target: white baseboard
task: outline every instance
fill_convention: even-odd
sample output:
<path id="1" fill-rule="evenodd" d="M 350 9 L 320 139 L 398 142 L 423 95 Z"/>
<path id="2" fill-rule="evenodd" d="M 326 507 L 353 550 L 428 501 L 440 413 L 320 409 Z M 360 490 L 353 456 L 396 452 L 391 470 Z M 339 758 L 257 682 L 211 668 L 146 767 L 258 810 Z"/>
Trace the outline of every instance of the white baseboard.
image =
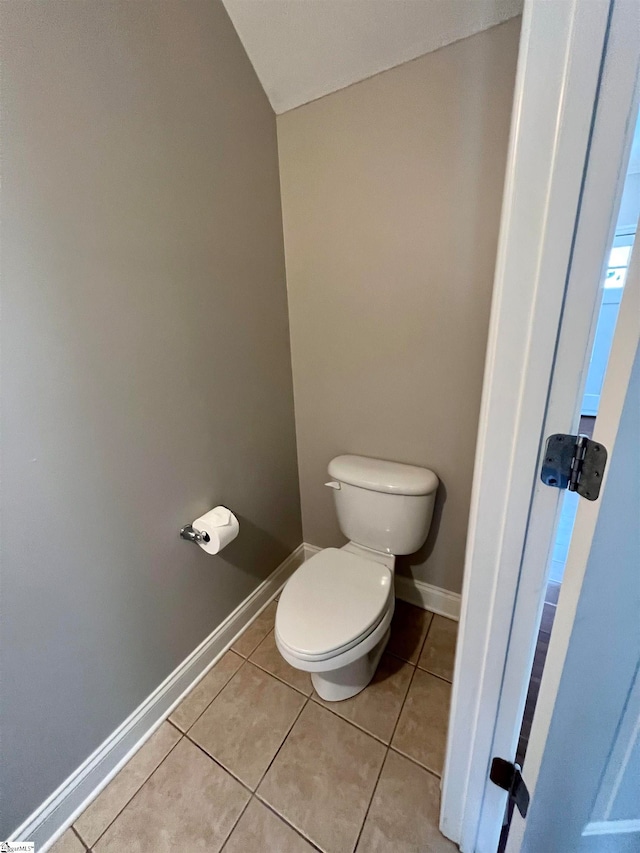
<path id="1" fill-rule="evenodd" d="M 8 841 L 33 841 L 38 853 L 44 853 L 73 822 L 168 716 L 182 699 L 206 673 L 242 632 L 274 598 L 285 582 L 306 557 L 304 545 L 300 545 L 270 576 L 225 619 L 112 734 L 10 837 Z"/>
<path id="2" fill-rule="evenodd" d="M 323 549 L 318 546 L 312 545 L 307 543 L 303 543 L 303 552 L 305 561 L 309 559 L 314 555 L 318 553 Z"/>
<path id="3" fill-rule="evenodd" d="M 461 595 L 417 580 L 396 574 L 395 583 L 396 597 L 407 602 L 458 622 L 460 617 Z"/>
<path id="4" fill-rule="evenodd" d="M 396 574 L 395 579 L 395 587 L 396 597 L 421 608 L 459 622 L 461 595 L 424 582 Z M 312 556 L 322 550 L 320 547 L 303 542 L 304 560 L 308 560 Z"/>

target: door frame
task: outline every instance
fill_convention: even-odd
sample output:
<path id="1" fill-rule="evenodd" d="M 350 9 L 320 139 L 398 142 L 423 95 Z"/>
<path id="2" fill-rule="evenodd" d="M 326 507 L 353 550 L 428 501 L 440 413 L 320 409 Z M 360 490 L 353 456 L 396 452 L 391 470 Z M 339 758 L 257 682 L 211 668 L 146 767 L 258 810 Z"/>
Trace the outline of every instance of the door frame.
<path id="1" fill-rule="evenodd" d="M 572 403 L 575 407 L 571 426 L 577 425 L 582 407 L 583 391 L 603 296 L 604 280 L 626 177 L 626 167 L 636 126 L 640 91 L 640 7 L 635 3 L 621 2 L 613 5 L 588 160 L 564 308 L 570 307 L 560 330 L 550 398 L 543 432 L 544 436 L 560 431 Z M 573 627 L 600 504 L 580 500 L 530 738 L 523 775 L 533 798 Z M 593 437 L 612 453 L 640 334 L 640 247 L 636 239 L 609 358 L 616 375 L 605 374 L 601 405 Z M 545 537 L 555 537 L 553 493 L 538 481 L 533 496 L 529 531 L 522 565 L 521 580 L 503 683 L 503 695 L 512 693 L 522 676 L 518 650 L 524 643 L 522 622 L 526 622 L 527 600 L 535 595 L 535 585 L 546 573 Z M 500 701 L 492 753 L 509 750 L 509 702 Z M 515 812 L 506 851 L 519 851 L 524 835 L 524 822 Z M 480 835 L 489 829 L 482 824 L 492 819 L 490 811 L 481 818 Z M 569 833 L 569 817 L 564 824 Z"/>
<path id="2" fill-rule="evenodd" d="M 502 718 L 501 731 L 515 752 L 544 594 L 546 571 L 522 571 L 532 500 L 538 480 L 538 463 L 546 418 L 563 314 L 576 305 L 566 305 L 568 275 L 582 196 L 613 2 L 601 0 L 585 3 L 575 0 L 525 0 L 480 418 L 466 554 L 460 625 L 442 794 L 440 829 L 466 853 L 495 853 L 507 794 L 486 784 L 499 710 Z M 597 282 L 591 303 L 588 298 L 565 316 L 565 331 L 571 329 L 578 356 L 572 372 L 565 371 L 566 403 L 555 405 L 554 431 L 570 432 L 577 413 L 584 376 L 584 357 L 595 330 Z M 561 493 L 549 488 L 546 511 L 537 527 L 544 554 L 550 550 Z M 519 677 L 505 681 L 508 648 L 512 667 L 519 664 Z M 517 631 L 513 630 L 517 599 L 519 604 Z M 525 585 L 528 595 L 518 595 Z"/>
<path id="3" fill-rule="evenodd" d="M 612 645 L 605 641 L 602 658 L 598 661 L 595 646 L 603 647 L 597 635 L 588 655 L 590 672 L 599 669 L 613 676 L 597 703 L 584 703 L 584 690 L 577 695 L 575 688 L 576 663 L 565 673 L 565 664 L 570 647 L 586 656 L 585 645 L 577 646 L 574 621 L 578 612 L 585 618 L 582 590 L 587 571 L 599 571 L 589 562 L 602 502 L 581 501 L 578 508 L 559 601 L 528 746 L 524 775 L 532 800 L 530 811 L 532 826 L 526 849 L 539 849 L 541 833 L 551 835 L 553 849 L 572 850 L 577 837 L 590 837 L 593 851 L 609 846 L 603 836 L 632 834 L 637 843 L 640 831 L 640 820 L 610 821 L 606 813 L 588 823 L 600 800 L 611 800 L 611 792 L 606 791 L 606 767 L 613 789 L 622 780 L 629 755 L 628 742 L 637 724 L 640 705 L 640 681 L 637 668 L 638 644 L 621 637 L 622 630 L 612 631 L 617 640 L 616 666 L 612 668 L 608 659 Z M 610 457 L 615 454 L 618 429 L 625 405 L 630 405 L 629 384 L 640 342 L 640 243 L 636 241 L 625 286 L 593 439 L 606 445 Z M 551 771 L 544 776 L 546 787 L 536 800 L 536 788 L 543 760 L 566 769 L 569 759 L 585 746 L 581 724 L 592 728 L 588 748 L 591 764 L 581 765 L 570 787 L 575 798 L 571 804 L 562 803 L 560 815 L 550 813 L 565 790 L 566 780 Z M 525 821 L 514 811 L 506 849 L 510 853 L 519 853 L 525 838 Z M 564 725 L 562 748 L 566 750 L 560 758 L 557 731 L 546 759 L 545 750 L 553 719 L 563 726 L 561 713 L 581 722 L 578 727 Z M 620 625 L 629 625 L 630 612 L 638 595 L 624 589 L 629 606 Z M 606 494 L 610 464 L 604 474 L 601 497 Z M 560 686 L 568 680 L 563 699 L 559 696 Z M 616 758 L 609 750 L 615 749 L 616 737 L 619 742 Z M 584 624 L 581 642 L 585 643 Z"/>

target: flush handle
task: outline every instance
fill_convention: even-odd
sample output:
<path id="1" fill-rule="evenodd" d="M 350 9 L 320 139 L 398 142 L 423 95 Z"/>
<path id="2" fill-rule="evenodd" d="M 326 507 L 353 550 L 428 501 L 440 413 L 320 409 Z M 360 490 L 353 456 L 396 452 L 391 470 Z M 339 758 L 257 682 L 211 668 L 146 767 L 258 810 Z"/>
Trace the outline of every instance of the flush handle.
<path id="1" fill-rule="evenodd" d="M 339 490 L 341 489 L 341 485 L 339 482 L 335 481 L 332 481 L 325 483 L 325 487 L 326 486 L 335 490 Z"/>

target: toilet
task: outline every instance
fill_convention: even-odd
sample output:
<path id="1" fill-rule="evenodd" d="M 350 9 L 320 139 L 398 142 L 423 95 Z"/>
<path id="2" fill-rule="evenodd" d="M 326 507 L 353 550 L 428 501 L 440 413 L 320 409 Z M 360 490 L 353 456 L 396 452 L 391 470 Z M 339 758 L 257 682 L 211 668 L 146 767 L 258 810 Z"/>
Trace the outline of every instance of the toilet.
<path id="1" fill-rule="evenodd" d="M 342 548 L 326 548 L 312 557 L 296 570 L 284 587 L 278 603 L 275 622 L 275 640 L 281 655 L 293 667 L 310 673 L 314 687 L 319 696 L 328 701 L 344 700 L 362 691 L 372 679 L 389 637 L 395 601 L 394 590 L 395 556 L 414 553 L 424 544 L 430 528 L 438 480 L 433 471 L 420 467 L 354 455 L 343 455 L 333 459 L 327 468 L 331 481 L 325 484 L 333 490 L 340 529 L 351 540 Z"/>

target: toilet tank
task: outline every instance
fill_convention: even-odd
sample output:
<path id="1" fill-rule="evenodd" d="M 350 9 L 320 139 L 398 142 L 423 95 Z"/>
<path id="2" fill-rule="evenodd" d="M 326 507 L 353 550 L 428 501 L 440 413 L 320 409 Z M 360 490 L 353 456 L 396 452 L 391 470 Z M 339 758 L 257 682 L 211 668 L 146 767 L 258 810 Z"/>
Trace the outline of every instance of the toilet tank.
<path id="1" fill-rule="evenodd" d="M 439 481 L 435 473 L 425 468 L 355 455 L 345 455 L 334 458 L 329 464 L 328 472 L 333 481 L 327 485 L 333 487 L 339 525 L 344 535 L 357 544 L 388 554 L 401 555 L 414 553 L 424 544 L 430 528 L 436 493 Z"/>

